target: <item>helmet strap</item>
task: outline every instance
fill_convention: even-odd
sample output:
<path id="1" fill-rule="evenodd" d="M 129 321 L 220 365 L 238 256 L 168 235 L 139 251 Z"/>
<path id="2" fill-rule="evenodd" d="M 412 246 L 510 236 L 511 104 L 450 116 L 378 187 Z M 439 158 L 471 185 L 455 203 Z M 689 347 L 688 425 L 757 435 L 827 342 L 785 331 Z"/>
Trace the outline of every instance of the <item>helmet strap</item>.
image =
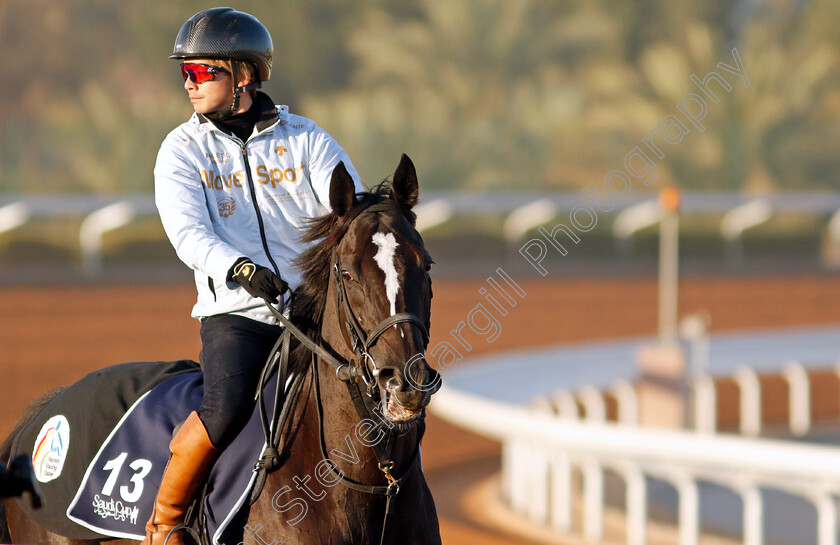
<path id="1" fill-rule="evenodd" d="M 237 65 L 237 61 L 231 59 L 231 74 L 233 82 L 233 101 L 230 107 L 229 112 L 225 117 L 235 114 L 239 108 L 241 93 L 248 92 L 260 88 L 260 81 L 255 81 L 243 86 L 238 86 Z"/>
<path id="2" fill-rule="evenodd" d="M 231 75 L 233 90 L 233 101 L 230 107 L 229 111 L 228 116 L 235 114 L 239 107 L 240 99 L 240 95 L 241 89 L 238 85 L 238 77 L 237 64 L 235 60 L 231 59 L 230 63 L 231 65 Z"/>
<path id="3" fill-rule="evenodd" d="M 241 86 L 237 85 L 237 61 L 231 60 L 231 69 L 233 100 L 229 106 L 211 114 L 204 116 L 214 120 L 223 120 L 235 114 L 240 106 L 240 101 L 242 93 L 248 92 L 260 88 L 261 82 L 257 81 Z"/>

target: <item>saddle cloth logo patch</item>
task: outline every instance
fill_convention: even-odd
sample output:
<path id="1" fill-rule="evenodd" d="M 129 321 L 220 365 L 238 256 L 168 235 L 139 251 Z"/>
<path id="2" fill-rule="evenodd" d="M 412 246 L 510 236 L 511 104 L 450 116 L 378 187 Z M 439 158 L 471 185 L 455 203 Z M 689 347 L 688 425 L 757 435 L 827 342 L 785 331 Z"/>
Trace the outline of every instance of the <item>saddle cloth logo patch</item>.
<path id="1" fill-rule="evenodd" d="M 48 420 L 41 429 L 37 437 L 33 450 L 32 461 L 36 477 L 39 482 L 45 483 L 58 478 L 61 474 L 69 448 L 70 434 L 69 423 L 64 415 L 56 415 Z"/>

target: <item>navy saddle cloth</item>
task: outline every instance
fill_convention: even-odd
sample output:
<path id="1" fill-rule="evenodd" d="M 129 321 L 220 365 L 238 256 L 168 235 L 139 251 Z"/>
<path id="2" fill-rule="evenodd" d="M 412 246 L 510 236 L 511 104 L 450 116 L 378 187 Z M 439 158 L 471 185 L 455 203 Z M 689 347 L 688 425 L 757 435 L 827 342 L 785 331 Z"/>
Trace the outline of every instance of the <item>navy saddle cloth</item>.
<path id="1" fill-rule="evenodd" d="M 174 428 L 200 405 L 203 389 L 202 377 L 197 363 L 190 361 L 129 363 L 111 366 L 90 374 L 55 397 L 26 425 L 13 444 L 13 456 L 27 452 L 32 458 L 44 502 L 43 509 L 33 511 L 25 501 L 18 502 L 29 517 L 49 531 L 74 539 L 91 540 L 105 536 L 141 540 L 169 454 L 168 447 Z M 256 478 L 253 467 L 266 447 L 258 410 L 255 406 L 252 417 L 230 447 L 223 452 L 209 476 L 204 508 L 206 530 L 214 543 L 221 543 L 228 525 L 247 500 Z M 274 395 L 266 395 L 267 410 L 271 413 Z M 272 393 L 276 386 L 276 375 L 266 387 Z"/>

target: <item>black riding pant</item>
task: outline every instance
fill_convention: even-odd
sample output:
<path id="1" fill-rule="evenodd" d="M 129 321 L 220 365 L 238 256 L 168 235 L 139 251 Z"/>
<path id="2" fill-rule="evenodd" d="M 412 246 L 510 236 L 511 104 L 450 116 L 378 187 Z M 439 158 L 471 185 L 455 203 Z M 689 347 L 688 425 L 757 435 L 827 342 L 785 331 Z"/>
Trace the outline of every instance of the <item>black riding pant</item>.
<path id="1" fill-rule="evenodd" d="M 200 358 L 204 379 L 203 398 L 198 413 L 214 446 L 225 449 L 238 434 L 247 422 L 254 408 L 254 399 L 262 368 L 273 346 L 282 332 L 281 328 L 237 315 L 224 314 L 208 317 L 202 320 L 200 332 L 202 347 Z"/>

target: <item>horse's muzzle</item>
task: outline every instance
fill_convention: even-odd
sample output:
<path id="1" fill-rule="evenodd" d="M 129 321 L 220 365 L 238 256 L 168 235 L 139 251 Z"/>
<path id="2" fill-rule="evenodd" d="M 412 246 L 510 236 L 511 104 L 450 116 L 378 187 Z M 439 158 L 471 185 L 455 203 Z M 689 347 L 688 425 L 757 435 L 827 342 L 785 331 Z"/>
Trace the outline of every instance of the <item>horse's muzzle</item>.
<path id="1" fill-rule="evenodd" d="M 393 421 L 408 421 L 420 416 L 423 410 L 429 403 L 432 395 L 439 390 L 442 381 L 439 373 L 428 365 L 423 357 L 409 362 L 404 369 L 384 368 L 379 373 L 378 380 L 386 415 Z"/>

